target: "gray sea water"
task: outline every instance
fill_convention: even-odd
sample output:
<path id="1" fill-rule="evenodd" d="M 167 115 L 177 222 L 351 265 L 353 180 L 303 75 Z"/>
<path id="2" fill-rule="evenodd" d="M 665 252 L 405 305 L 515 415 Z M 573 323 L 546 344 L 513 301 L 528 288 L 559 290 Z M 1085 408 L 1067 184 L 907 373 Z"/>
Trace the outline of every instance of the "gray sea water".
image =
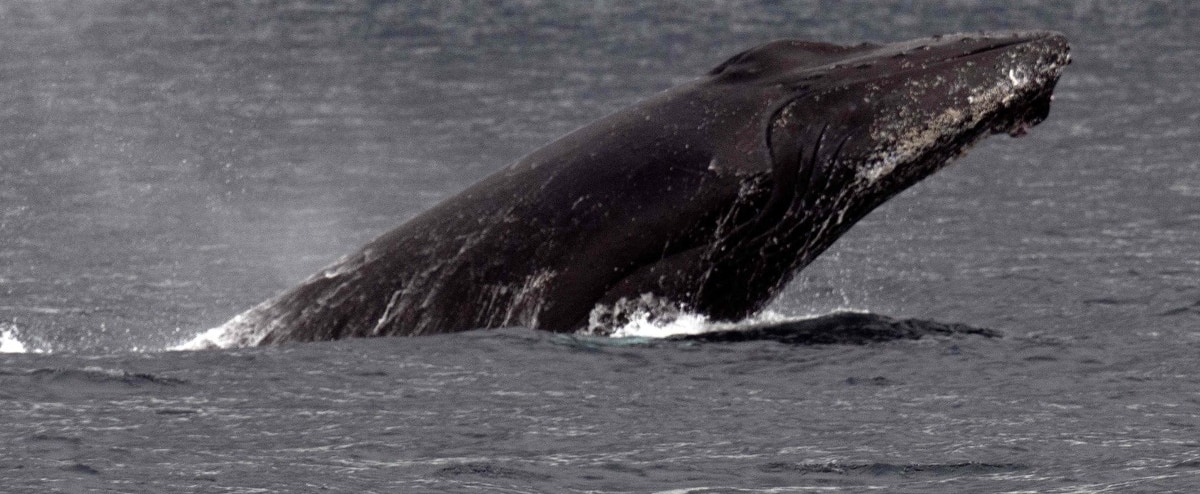
<path id="1" fill-rule="evenodd" d="M 0 492 L 281 492 L 1194 492 L 1200 485 L 1200 33 L 1200 7 L 1190 2 L 548 2 L 88 1 L 45 0 L 0 2 L 0 345 L 0 402 Z M 194 352 L 166 351 L 293 283 L 466 186 L 573 128 L 697 75 L 743 48 L 783 36 L 846 43 L 898 40 L 947 32 L 1036 28 L 1062 31 L 1072 40 L 1074 61 L 1059 84 L 1050 119 L 1023 138 L 992 137 L 955 164 L 876 210 L 799 277 L 769 310 L 788 317 L 847 309 L 960 323 L 1000 331 L 1001 339 L 965 335 L 862 345 L 793 346 L 769 341 L 717 344 L 554 335 L 526 329 Z"/>

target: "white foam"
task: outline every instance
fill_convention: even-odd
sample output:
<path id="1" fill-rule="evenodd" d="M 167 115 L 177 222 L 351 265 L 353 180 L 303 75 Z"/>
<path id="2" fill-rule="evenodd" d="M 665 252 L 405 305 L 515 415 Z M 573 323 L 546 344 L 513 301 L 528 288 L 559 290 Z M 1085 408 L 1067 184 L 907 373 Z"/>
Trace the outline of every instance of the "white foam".
<path id="1" fill-rule="evenodd" d="M 0 353 L 28 353 L 31 351 L 23 342 L 18 339 L 16 328 L 10 325 L 0 330 Z"/>
<path id="2" fill-rule="evenodd" d="M 835 312 L 862 311 L 844 307 L 825 312 L 816 312 L 791 316 L 768 310 L 746 319 L 735 322 L 722 322 L 712 321 L 702 314 L 681 310 L 669 317 L 663 317 L 651 308 L 639 307 L 628 316 L 628 322 L 614 330 L 609 336 L 615 338 L 652 338 L 659 339 L 677 335 L 691 335 L 735 329 L 740 327 L 820 317 Z M 249 331 L 242 314 L 220 326 L 212 328 L 181 343 L 168 347 L 167 351 L 190 351 L 238 348 L 256 345 L 262 336 L 254 331 Z M 9 333 L 5 332 L 0 341 L 7 342 Z M 12 339 L 15 345 L 22 345 L 19 341 Z M 596 332 L 593 327 L 584 332 Z M 19 351 L 24 351 L 24 346 L 19 346 Z"/>
<path id="3" fill-rule="evenodd" d="M 610 336 L 616 338 L 631 337 L 654 338 L 665 338 L 677 335 L 692 335 L 718 331 L 725 331 L 759 325 L 813 319 L 841 312 L 854 312 L 867 313 L 867 310 L 847 304 L 827 310 L 809 311 L 802 314 L 789 315 L 770 310 L 765 310 L 751 317 L 735 322 L 720 322 L 710 321 L 704 315 L 683 311 L 675 319 L 667 321 L 657 320 L 648 312 L 639 312 L 632 317 L 629 323 L 615 330 Z"/>
<path id="4" fill-rule="evenodd" d="M 237 316 L 220 326 L 209 329 L 189 340 L 167 348 L 168 351 L 191 351 L 236 348 L 250 346 L 254 343 L 242 323 L 244 314 Z"/>
<path id="5" fill-rule="evenodd" d="M 610 336 L 618 338 L 629 337 L 664 338 L 672 335 L 685 334 L 697 334 L 711 331 L 714 325 L 703 315 L 685 312 L 668 321 L 657 320 L 648 312 L 638 312 L 631 317 L 628 323 L 616 329 Z"/>
<path id="6" fill-rule="evenodd" d="M 228 348 L 229 346 L 223 345 L 228 339 L 225 335 L 226 332 L 224 326 L 212 328 L 196 336 L 189 340 L 167 348 L 168 351 L 191 351 L 213 349 Z"/>
<path id="7" fill-rule="evenodd" d="M 16 338 L 9 329 L 0 333 L 0 353 L 26 353 L 27 351 L 25 345 Z"/>
<path id="8" fill-rule="evenodd" d="M 736 322 L 719 322 L 711 321 L 704 315 L 685 311 L 678 314 L 675 318 L 665 321 L 660 318 L 656 318 L 647 311 L 639 311 L 630 317 L 630 322 L 616 329 L 610 336 L 616 338 L 636 337 L 649 338 L 665 338 L 677 335 L 692 335 L 718 331 L 723 331 L 751 325 L 820 317 L 824 313 L 815 313 L 802 316 L 788 316 L 772 311 L 765 311 L 744 320 Z"/>

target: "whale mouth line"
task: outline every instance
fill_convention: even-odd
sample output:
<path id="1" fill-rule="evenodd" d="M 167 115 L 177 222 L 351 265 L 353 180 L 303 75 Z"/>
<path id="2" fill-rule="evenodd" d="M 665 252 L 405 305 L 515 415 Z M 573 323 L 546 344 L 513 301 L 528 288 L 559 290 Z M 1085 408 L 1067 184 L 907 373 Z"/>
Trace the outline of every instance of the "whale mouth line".
<path id="1" fill-rule="evenodd" d="M 889 45 L 879 45 L 877 50 L 868 51 L 855 56 L 831 61 L 823 65 L 804 67 L 796 78 L 803 81 L 820 78 L 832 69 L 842 69 L 847 67 L 870 68 L 882 58 L 908 59 L 913 65 L 912 70 L 927 70 L 940 65 L 961 63 L 966 59 L 976 58 L 1025 45 L 1035 46 L 1043 45 L 1061 38 L 1060 34 L 1047 31 L 1014 33 L 1010 38 L 996 40 L 996 42 L 956 52 L 937 55 L 922 60 L 921 52 L 934 48 L 928 44 L 911 43 L 898 50 L 890 52 L 884 51 Z M 961 43 L 980 41 L 977 37 L 963 37 L 956 40 Z M 926 41 L 944 42 L 944 36 L 936 36 Z M 1068 54 L 1066 63 L 1070 64 Z M 986 36 L 987 32 L 980 35 Z"/>
<path id="2" fill-rule="evenodd" d="M 947 60 L 958 60 L 1005 49 L 1013 46 L 1034 43 L 1052 37 L 1048 34 L 1034 38 L 1025 38 L 1015 37 L 1010 40 L 1005 40 L 998 43 L 973 49 L 956 55 Z M 965 41 L 971 38 L 964 38 Z"/>

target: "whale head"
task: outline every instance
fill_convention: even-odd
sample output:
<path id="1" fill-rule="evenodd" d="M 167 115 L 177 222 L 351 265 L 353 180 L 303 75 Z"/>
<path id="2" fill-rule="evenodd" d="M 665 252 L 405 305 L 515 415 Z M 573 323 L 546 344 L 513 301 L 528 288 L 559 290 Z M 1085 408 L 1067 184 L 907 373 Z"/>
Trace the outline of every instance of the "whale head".
<path id="1" fill-rule="evenodd" d="M 849 156 L 829 156 L 853 167 L 856 178 L 879 189 L 900 190 L 929 175 L 986 134 L 1006 132 L 1016 136 L 1047 118 L 1052 92 L 1063 68 L 1070 62 L 1068 44 L 1063 36 L 1047 32 L 1021 32 L 996 35 L 949 35 L 882 46 L 866 45 L 848 47 L 789 41 L 769 43 L 742 54 L 713 71 L 719 75 L 738 79 L 740 72 L 757 72 L 767 84 L 789 85 L 794 93 L 772 116 L 768 139 L 773 155 L 833 143 Z"/>
<path id="2" fill-rule="evenodd" d="M 947 35 L 892 44 L 847 46 L 786 40 L 765 44 L 736 55 L 710 72 L 707 83 L 717 87 L 756 88 L 774 98 L 762 126 L 764 159 L 742 160 L 743 189 L 705 252 L 703 273 L 687 304 L 712 317 L 729 320 L 744 317 L 764 307 L 800 269 L 812 261 L 852 225 L 880 204 L 946 165 L 978 140 L 996 132 L 1020 136 L 1047 117 L 1054 85 L 1070 60 L 1068 43 L 1060 34 L 1045 32 L 1020 32 L 1000 34 Z"/>

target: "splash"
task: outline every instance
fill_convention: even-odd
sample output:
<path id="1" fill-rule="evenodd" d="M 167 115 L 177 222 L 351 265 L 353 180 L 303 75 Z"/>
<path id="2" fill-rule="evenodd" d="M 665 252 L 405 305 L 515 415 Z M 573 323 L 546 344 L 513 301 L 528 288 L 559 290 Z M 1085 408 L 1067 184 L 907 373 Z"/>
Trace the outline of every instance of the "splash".
<path id="1" fill-rule="evenodd" d="M 672 335 L 685 334 L 697 334 L 711 331 L 713 327 L 721 324 L 711 322 L 704 315 L 691 313 L 682 313 L 668 321 L 661 320 L 648 312 L 633 314 L 628 322 L 614 330 L 610 336 L 616 338 L 636 337 L 653 338 L 664 338 Z"/>
<path id="2" fill-rule="evenodd" d="M 769 310 L 739 321 L 712 321 L 705 315 L 691 311 L 681 305 L 653 297 L 648 294 L 633 300 L 623 299 L 612 305 L 598 305 L 590 314 L 588 327 L 579 333 L 616 338 L 648 338 L 659 339 L 682 335 L 694 335 L 785 322 L 791 322 L 818 318 L 839 312 L 867 312 L 860 309 L 851 308 L 846 304 L 827 311 L 812 311 L 799 315 L 788 315 Z M 241 348 L 256 345 L 262 336 L 247 323 L 244 313 L 219 326 L 209 329 L 188 340 L 165 349 L 169 351 L 190 351 Z"/>
<path id="3" fill-rule="evenodd" d="M 166 351 L 193 351 L 215 349 L 230 348 L 235 346 L 227 336 L 227 332 L 224 326 L 212 328 L 184 342 L 168 347 Z"/>
<path id="4" fill-rule="evenodd" d="M 224 324 L 207 330 L 181 343 L 166 348 L 167 351 L 190 351 L 238 348 L 256 345 L 262 336 L 250 329 L 245 322 L 245 313 L 238 315 Z"/>
<path id="5" fill-rule="evenodd" d="M 32 348 L 25 342 L 21 341 L 20 332 L 16 326 L 12 324 L 0 324 L 0 353 L 48 353 L 45 349 Z"/>
<path id="6" fill-rule="evenodd" d="M 7 329 L 0 333 L 0 353 L 26 353 L 27 350 L 24 344 L 18 340 L 11 330 Z"/>
<path id="7" fill-rule="evenodd" d="M 764 311 L 754 316 L 735 322 L 721 322 L 708 320 L 704 315 L 687 312 L 677 315 L 674 319 L 665 321 L 648 314 L 635 316 L 627 323 L 616 329 L 609 335 L 614 338 L 666 338 L 685 335 L 696 335 L 715 332 L 723 332 L 742 329 L 750 329 L 761 326 L 816 319 L 843 312 L 869 312 L 861 309 L 840 308 L 825 312 L 814 312 L 791 316 L 773 311 Z"/>
<path id="8" fill-rule="evenodd" d="M 605 335 L 615 338 L 665 338 L 681 335 L 693 335 L 738 329 L 752 326 L 822 317 L 828 313 L 812 313 L 799 316 L 789 316 L 768 310 L 746 319 L 734 322 L 710 320 L 707 316 L 691 311 L 684 307 L 655 298 L 648 294 L 634 300 L 622 299 L 610 306 L 596 306 L 589 319 L 589 327 L 582 333 Z"/>

